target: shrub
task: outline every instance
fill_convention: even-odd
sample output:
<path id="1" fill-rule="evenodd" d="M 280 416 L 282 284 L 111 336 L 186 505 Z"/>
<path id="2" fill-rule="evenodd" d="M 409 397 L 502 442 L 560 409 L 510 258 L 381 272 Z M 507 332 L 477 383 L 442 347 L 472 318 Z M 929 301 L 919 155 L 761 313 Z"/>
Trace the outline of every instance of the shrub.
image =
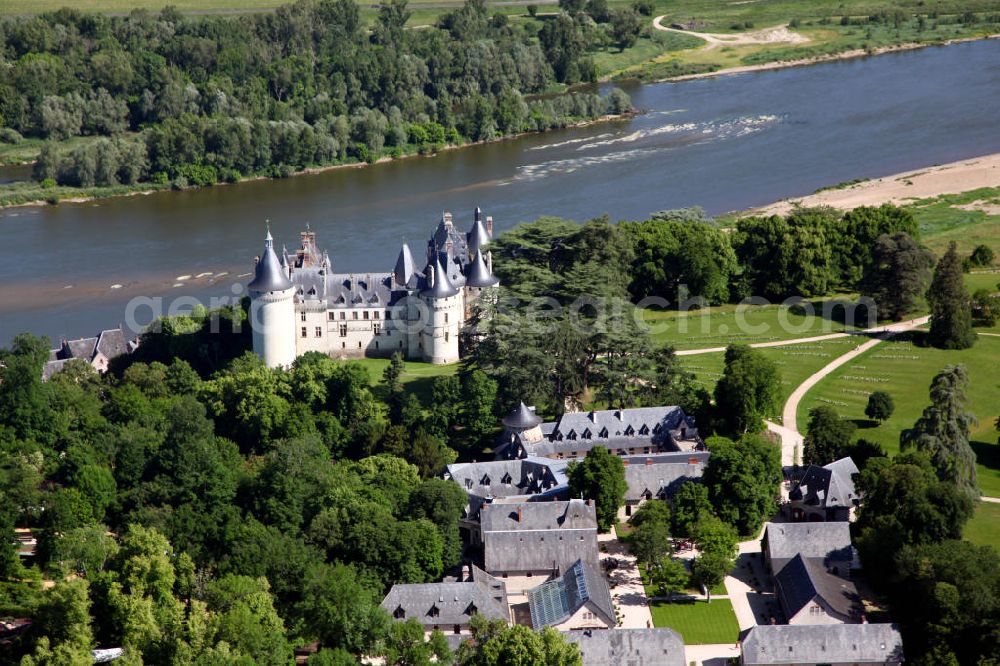
<path id="1" fill-rule="evenodd" d="M 22 135 L 12 128 L 2 128 L 0 131 L 0 142 L 10 144 L 16 144 L 22 141 L 23 139 Z"/>

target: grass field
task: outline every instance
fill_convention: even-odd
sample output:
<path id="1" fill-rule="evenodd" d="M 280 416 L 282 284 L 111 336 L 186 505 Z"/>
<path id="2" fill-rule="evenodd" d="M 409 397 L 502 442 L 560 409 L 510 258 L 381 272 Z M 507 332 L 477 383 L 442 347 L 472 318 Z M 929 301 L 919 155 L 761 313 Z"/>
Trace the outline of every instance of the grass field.
<path id="1" fill-rule="evenodd" d="M 438 365 L 424 362 L 406 361 L 404 371 L 401 380 L 405 388 L 415 393 L 425 406 L 429 405 L 433 382 L 437 377 L 455 374 L 459 368 L 458 364 Z M 373 385 L 377 385 L 381 382 L 385 368 L 389 366 L 389 359 L 375 358 L 366 358 L 353 361 L 364 366 L 368 371 Z"/>
<path id="2" fill-rule="evenodd" d="M 800 313 L 798 308 L 781 305 L 751 306 L 727 305 L 684 311 L 664 310 L 660 311 L 646 310 L 642 319 L 651 329 L 651 338 L 654 344 L 671 345 L 677 350 L 727 346 L 731 344 L 748 344 L 770 342 L 856 330 L 854 326 L 845 325 L 838 320 L 844 318 L 844 309 L 835 298 L 824 301 L 812 301 L 805 305 L 805 313 Z M 866 322 L 857 322 L 863 328 Z"/>
<path id="3" fill-rule="evenodd" d="M 916 201 L 906 206 L 916 218 L 923 242 L 939 256 L 946 251 L 949 243 L 954 240 L 961 254 L 968 255 L 975 246 L 984 244 L 992 248 L 996 254 L 1000 256 L 1000 214 L 990 214 L 982 210 L 964 208 L 975 202 L 995 206 L 1000 205 L 1000 187 L 979 189 L 957 194 L 944 195 Z M 1000 282 L 1000 274 L 995 278 Z"/>
<path id="4" fill-rule="evenodd" d="M 964 532 L 964 538 L 979 545 L 989 545 L 1000 551 L 1000 504 L 980 502 L 972 519 L 966 525 Z"/>
<path id="5" fill-rule="evenodd" d="M 650 606 L 654 627 L 670 627 L 681 634 L 686 644 L 710 644 L 733 643 L 738 639 L 739 629 L 736 617 L 729 599 L 716 599 L 710 602 L 700 600 L 689 602 L 653 602 Z"/>
<path id="6" fill-rule="evenodd" d="M 1000 497 L 1000 449 L 994 424 L 1000 410 L 1000 375 L 996 372 L 1000 363 L 1000 337 L 981 336 L 975 346 L 969 350 L 954 351 L 915 346 L 911 341 L 903 339 L 885 342 L 833 372 L 810 391 L 800 405 L 797 417 L 799 424 L 806 424 L 809 408 L 820 405 L 831 405 L 844 417 L 852 419 L 864 427 L 858 428 L 857 436 L 880 443 L 891 455 L 899 450 L 899 435 L 903 429 L 911 427 L 929 402 L 928 389 L 933 376 L 947 365 L 961 363 L 968 369 L 970 380 L 968 408 L 980 421 L 972 433 L 973 447 L 977 452 L 979 481 L 984 494 Z M 874 390 L 886 390 L 892 395 L 896 408 L 892 417 L 880 425 L 869 422 L 863 414 L 868 393 Z"/>

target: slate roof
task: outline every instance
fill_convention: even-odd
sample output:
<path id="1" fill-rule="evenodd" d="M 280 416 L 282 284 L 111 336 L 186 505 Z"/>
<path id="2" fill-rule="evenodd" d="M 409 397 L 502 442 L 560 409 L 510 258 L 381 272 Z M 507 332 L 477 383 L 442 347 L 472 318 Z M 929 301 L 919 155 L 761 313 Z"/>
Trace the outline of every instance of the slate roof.
<path id="1" fill-rule="evenodd" d="M 492 572 L 535 571 L 551 571 L 564 570 L 578 560 L 597 567 L 599 556 L 597 537 L 596 509 L 580 500 L 519 503 L 495 503 L 484 506 L 480 513 L 485 569 Z"/>
<path id="2" fill-rule="evenodd" d="M 527 442 L 516 434 L 506 433 L 498 446 L 498 455 L 516 455 L 516 447 L 511 445 L 519 443 L 526 453 L 533 456 L 554 456 L 560 454 L 582 456 L 594 446 L 603 446 L 611 451 L 646 446 L 658 450 L 677 450 L 675 439 L 680 438 L 683 428 L 688 438 L 697 438 L 697 430 L 693 421 L 679 406 L 664 406 L 630 409 L 564 413 L 558 421 L 540 424 L 544 439 L 536 442 Z"/>
<path id="3" fill-rule="evenodd" d="M 51 379 L 51 377 L 64 369 L 66 364 L 73 359 L 59 359 L 46 362 L 43 366 L 42 373 L 42 379 L 47 380 Z"/>
<path id="4" fill-rule="evenodd" d="M 471 287 L 484 288 L 494 286 L 499 284 L 499 278 L 492 274 L 487 266 L 481 251 L 477 251 L 473 260 L 467 270 L 466 285 Z"/>
<path id="5" fill-rule="evenodd" d="M 563 636 L 568 642 L 577 644 L 580 650 L 584 666 L 686 666 L 683 638 L 677 632 L 668 628 L 638 629 L 620 629 L 619 628 L 563 632 Z"/>
<path id="6" fill-rule="evenodd" d="M 411 252 L 407 244 L 404 243 L 397 259 L 393 273 L 397 285 L 407 285 L 410 281 L 416 271 L 415 263 Z"/>
<path id="7" fill-rule="evenodd" d="M 483 222 L 481 209 L 477 207 L 475 214 L 475 219 L 472 227 L 467 237 L 467 246 L 470 254 L 476 254 L 489 244 L 491 238 Z"/>
<path id="8" fill-rule="evenodd" d="M 829 572 L 820 558 L 805 558 L 801 555 L 796 555 L 775 576 L 776 591 L 787 618 L 793 617 L 816 597 L 822 598 L 826 604 L 840 615 L 848 617 L 856 617 L 861 613 L 860 598 L 854 583 Z"/>
<path id="9" fill-rule="evenodd" d="M 752 627 L 742 643 L 743 665 L 748 666 L 766 666 L 793 662 L 797 664 L 836 663 L 875 664 L 897 663 L 903 661 L 903 645 L 898 626 L 893 624 L 842 624 L 838 625 L 763 625 Z"/>
<path id="10" fill-rule="evenodd" d="M 430 280 L 430 272 L 433 268 L 433 284 L 429 284 L 425 290 L 421 292 L 421 295 L 433 298 L 445 298 L 456 295 L 458 291 L 442 265 L 440 257 L 435 256 L 434 262 L 431 263 L 425 271 L 425 275 L 428 275 L 428 280 Z"/>
<path id="11" fill-rule="evenodd" d="M 609 587 L 598 567 L 578 559 L 560 576 L 533 589 L 528 592 L 529 609 L 533 628 L 537 629 L 562 623 L 588 602 L 592 603 L 605 617 L 606 622 L 614 624 L 616 617 Z"/>
<path id="12" fill-rule="evenodd" d="M 495 504 L 482 514 L 481 528 L 484 533 L 494 531 L 555 530 L 584 529 L 597 531 L 596 510 L 592 503 L 588 505 L 584 500 L 572 499 L 567 501 L 529 502 Z"/>
<path id="13" fill-rule="evenodd" d="M 113 359 L 117 357 L 130 352 L 129 345 L 121 328 L 119 328 L 102 331 L 98 339 L 96 346 L 96 352 L 102 354 L 109 359 Z"/>
<path id="14" fill-rule="evenodd" d="M 565 473 L 567 462 L 540 458 L 527 458 L 473 463 L 460 463 L 448 465 L 446 477 L 459 484 L 469 497 L 469 503 L 465 510 L 465 518 L 478 521 L 481 507 L 485 504 L 510 498 L 522 498 L 526 501 L 541 501 L 549 499 L 565 499 L 568 495 L 568 480 Z"/>
<path id="15" fill-rule="evenodd" d="M 859 499 L 852 476 L 860 472 L 851 457 L 846 457 L 822 467 L 810 465 L 794 488 L 789 493 L 789 500 L 800 501 L 810 505 L 822 507 L 851 507 Z"/>
<path id="16" fill-rule="evenodd" d="M 88 362 L 92 360 L 97 346 L 98 340 L 97 336 L 75 340 L 65 341 L 62 346 L 62 352 L 60 356 L 65 359 L 76 358 L 84 359 Z"/>
<path id="17" fill-rule="evenodd" d="M 838 563 L 848 563 L 854 560 L 854 553 L 851 541 L 849 523 L 841 521 L 836 522 L 780 523 L 767 523 L 765 539 L 767 556 L 770 560 L 772 573 L 778 573 L 793 558 L 799 554 L 806 558 L 819 558 L 829 564 Z"/>
<path id="18" fill-rule="evenodd" d="M 709 451 L 658 454 L 645 456 L 623 456 L 622 460 L 625 465 L 625 477 L 627 486 L 625 501 L 638 501 L 648 497 L 664 499 L 671 497 L 685 481 L 700 479 L 710 456 Z"/>
<path id="19" fill-rule="evenodd" d="M 255 266 L 255 277 L 248 285 L 249 290 L 260 292 L 282 291 L 292 286 L 273 249 L 273 238 L 268 230 L 265 240 L 264 252 Z"/>
<path id="20" fill-rule="evenodd" d="M 499 619 L 509 622 L 510 618 L 504 582 L 478 571 L 471 582 L 450 582 L 419 584 L 395 584 L 380 605 L 396 620 L 403 621 L 414 618 L 424 625 L 443 625 L 468 624 L 472 616 L 477 613 L 489 619 Z"/>
<path id="21" fill-rule="evenodd" d="M 517 408 L 513 410 L 502 419 L 503 425 L 509 428 L 525 429 L 533 427 L 542 423 L 542 419 L 538 416 L 533 409 L 528 407 L 524 402 L 520 402 Z"/>

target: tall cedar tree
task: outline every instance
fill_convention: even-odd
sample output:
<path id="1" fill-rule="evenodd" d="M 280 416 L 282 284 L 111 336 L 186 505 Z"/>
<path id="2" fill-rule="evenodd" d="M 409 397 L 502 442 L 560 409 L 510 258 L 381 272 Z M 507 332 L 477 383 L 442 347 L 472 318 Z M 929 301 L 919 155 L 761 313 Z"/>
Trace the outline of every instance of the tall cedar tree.
<path id="1" fill-rule="evenodd" d="M 856 426 L 850 421 L 841 418 L 834 408 L 827 406 L 819 406 L 810 410 L 804 449 L 804 454 L 806 463 L 817 465 L 825 465 L 841 458 L 845 455 Z"/>
<path id="2" fill-rule="evenodd" d="M 953 483 L 974 499 L 980 495 L 977 483 L 976 456 L 969 443 L 969 428 L 976 423 L 975 417 L 964 409 L 967 399 L 968 375 L 964 365 L 947 366 L 933 378 L 930 388 L 931 405 L 927 407 L 912 428 L 903 431 L 900 436 L 901 448 L 905 450 L 912 447 L 928 455 L 941 480 Z"/>
<path id="3" fill-rule="evenodd" d="M 746 345 L 731 345 L 726 349 L 724 374 L 714 389 L 719 426 L 724 433 L 737 435 L 748 432 L 757 432 L 763 428 L 763 419 L 778 408 L 780 382 L 777 367 L 771 360 Z"/>
<path id="4" fill-rule="evenodd" d="M 972 329 L 971 310 L 971 300 L 965 286 L 961 260 L 958 255 L 955 242 L 953 241 L 935 269 L 933 279 L 927 293 L 927 299 L 931 307 L 931 318 L 928 339 L 933 346 L 944 349 L 966 349 L 973 345 L 977 336 Z"/>

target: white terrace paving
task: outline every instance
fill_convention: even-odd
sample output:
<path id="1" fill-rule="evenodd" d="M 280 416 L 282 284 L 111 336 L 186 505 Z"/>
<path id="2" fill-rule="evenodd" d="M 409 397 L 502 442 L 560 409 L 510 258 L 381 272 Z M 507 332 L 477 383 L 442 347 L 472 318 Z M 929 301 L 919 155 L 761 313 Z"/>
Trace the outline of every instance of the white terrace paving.
<path id="1" fill-rule="evenodd" d="M 625 628 L 649 628 L 653 627 L 651 614 L 635 556 L 630 553 L 627 547 L 620 542 L 613 527 L 609 533 L 598 535 L 599 546 L 604 547 L 607 552 L 600 552 L 601 565 L 609 558 L 615 558 L 620 565 L 608 574 L 609 584 L 613 585 L 611 591 L 613 600 L 622 617 L 620 627 Z"/>

